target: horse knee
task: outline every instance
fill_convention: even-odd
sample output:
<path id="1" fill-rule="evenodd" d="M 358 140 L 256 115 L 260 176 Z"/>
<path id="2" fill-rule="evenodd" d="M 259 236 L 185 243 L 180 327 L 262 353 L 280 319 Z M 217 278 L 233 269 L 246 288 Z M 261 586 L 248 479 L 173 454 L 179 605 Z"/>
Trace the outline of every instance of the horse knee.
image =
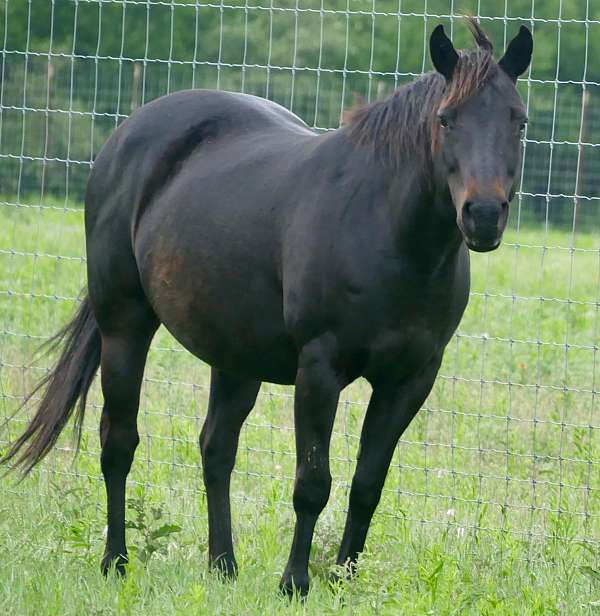
<path id="1" fill-rule="evenodd" d="M 328 469 L 313 469 L 309 472 L 299 474 L 294 489 L 293 502 L 296 513 L 304 513 L 318 516 L 327 503 L 329 496 L 332 482 L 330 473 Z"/>
<path id="2" fill-rule="evenodd" d="M 368 479 L 355 477 L 352 484 L 349 503 L 351 512 L 354 517 L 370 519 L 378 505 L 380 499 L 382 486 Z"/>
<path id="3" fill-rule="evenodd" d="M 209 435 L 207 431 L 203 430 L 199 439 L 203 468 L 203 477 L 205 485 L 209 485 L 218 484 L 229 477 L 233 469 L 235 461 L 235 452 L 231 452 L 229 447 L 222 443 L 213 435 Z"/>

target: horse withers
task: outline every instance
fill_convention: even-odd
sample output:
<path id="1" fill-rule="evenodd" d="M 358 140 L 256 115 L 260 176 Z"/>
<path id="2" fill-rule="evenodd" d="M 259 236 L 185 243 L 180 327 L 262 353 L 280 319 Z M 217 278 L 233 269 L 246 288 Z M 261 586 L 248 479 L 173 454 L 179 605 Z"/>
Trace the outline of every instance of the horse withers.
<path id="1" fill-rule="evenodd" d="M 522 166 L 521 137 L 527 114 L 514 84 L 530 63 L 533 37 L 523 26 L 499 62 L 493 60 L 491 43 L 474 19 L 468 21 L 477 45 L 473 50 L 457 52 L 440 25 L 430 35 L 430 53 L 436 70 L 396 90 L 389 98 L 354 111 L 340 129 L 316 135 L 303 121 L 277 104 L 249 95 L 199 90 L 179 92 L 156 100 L 139 109 L 112 134 L 93 164 L 85 200 L 88 290 L 75 317 L 54 340 L 65 345 L 53 371 L 43 380 L 44 393 L 31 423 L 3 457 L 28 472 L 51 449 L 76 406 L 76 425 L 80 432 L 88 389 L 100 364 L 104 403 L 100 424 L 101 466 L 106 485 L 108 531 L 102 568 L 123 572 L 127 557 L 125 538 L 125 482 L 138 444 L 137 415 L 144 365 L 153 335 L 162 322 L 182 345 L 211 366 L 210 398 L 200 441 L 208 508 L 210 564 L 230 577 L 237 569 L 232 542 L 229 490 L 241 426 L 253 407 L 262 381 L 295 385 L 294 409 L 297 467 L 293 498 L 296 522 L 291 552 L 280 586 L 286 593 L 309 591 L 308 562 L 315 523 L 330 493 L 329 444 L 340 391 L 361 375 L 371 383 L 372 394 L 364 420 L 346 524 L 337 561 L 351 572 L 363 547 L 396 444 L 432 388 L 446 346 L 459 323 L 469 296 L 469 249 L 488 252 L 499 245 Z"/>

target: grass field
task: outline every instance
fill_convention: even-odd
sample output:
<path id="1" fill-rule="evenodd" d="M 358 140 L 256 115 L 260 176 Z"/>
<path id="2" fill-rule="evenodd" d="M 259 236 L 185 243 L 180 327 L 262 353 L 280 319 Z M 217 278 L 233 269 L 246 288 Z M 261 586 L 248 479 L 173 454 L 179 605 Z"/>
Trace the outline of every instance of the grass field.
<path id="1" fill-rule="evenodd" d="M 312 590 L 306 602 L 289 604 L 276 594 L 277 583 L 286 561 L 292 532 L 293 437 L 290 389 L 265 385 L 242 435 L 232 489 L 235 537 L 240 573 L 237 583 L 225 585 L 207 571 L 207 516 L 196 442 L 206 407 L 208 370 L 161 329 L 150 352 L 140 412 L 141 443 L 131 476 L 128 513 L 131 560 L 127 580 L 103 579 L 99 572 L 104 526 L 104 493 L 99 471 L 97 428 L 101 398 L 96 384 L 91 396 L 81 453 L 73 465 L 69 437 L 24 483 L 0 479 L 0 613 L 9 615 L 326 614 L 600 614 L 600 422 L 596 400 L 600 263 L 598 236 L 528 229 L 508 232 L 506 244 L 494 254 L 473 256 L 473 296 L 457 336 L 450 344 L 434 391 L 400 443 L 355 581 L 331 589 L 326 580 L 341 538 L 348 488 L 369 389 L 365 382 L 356 383 L 343 393 L 332 443 L 334 485 L 330 501 L 319 522 L 312 555 Z M 0 417 L 8 417 L 48 364 L 47 358 L 26 369 L 35 347 L 69 317 L 85 278 L 82 214 L 80 209 L 26 208 L 0 204 Z M 1 436 L 0 448 L 20 430 L 26 418 L 21 414 Z"/>

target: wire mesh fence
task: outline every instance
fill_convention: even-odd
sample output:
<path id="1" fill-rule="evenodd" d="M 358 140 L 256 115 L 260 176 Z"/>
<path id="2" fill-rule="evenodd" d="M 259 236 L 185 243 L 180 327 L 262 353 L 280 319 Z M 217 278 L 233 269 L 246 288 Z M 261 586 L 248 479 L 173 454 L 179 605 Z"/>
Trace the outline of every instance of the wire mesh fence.
<path id="1" fill-rule="evenodd" d="M 527 541 L 531 558 L 537 557 L 541 538 L 565 535 L 596 547 L 600 542 L 600 423 L 597 410 L 598 314 L 600 295 L 600 154 L 600 67 L 593 61 L 600 51 L 600 7 L 590 0 L 517 1 L 391 0 L 230 0 L 219 2 L 131 0 L 4 0 L 0 6 L 2 51 L 0 102 L 0 407 L 7 420 L 51 362 L 49 357 L 29 366 L 34 349 L 68 318 L 86 281 L 82 204 L 86 178 L 96 153 L 112 130 L 140 105 L 168 92 L 197 87 L 243 91 L 271 98 L 291 109 L 319 131 L 337 127 L 345 109 L 384 95 L 429 69 L 427 35 L 436 24 L 445 23 L 458 45 L 470 44 L 459 17 L 464 10 L 475 14 L 501 50 L 522 22 L 533 30 L 536 47 L 532 68 L 518 83 L 529 113 L 521 188 L 513 203 L 507 240 L 497 253 L 473 256 L 473 282 L 469 308 L 448 349 L 434 391 L 398 446 L 378 514 L 433 529 L 450 527 L 460 537 L 488 531 L 510 533 Z M 202 492 L 197 439 L 207 402 L 208 368 L 188 354 L 162 329 L 153 345 L 147 366 L 140 409 L 141 442 L 131 480 L 158 492 L 193 501 Z M 291 389 L 264 384 L 257 406 L 243 430 L 232 490 L 237 501 L 290 503 L 294 458 Z M 369 388 L 361 381 L 343 392 L 332 442 L 333 512 L 344 511 Z M 99 481 L 97 427 L 101 396 L 96 386 L 90 400 L 80 460 L 71 468 L 68 441 L 41 468 L 50 476 L 88 477 L 91 485 Z M 25 415 L 9 419 L 7 439 L 24 427 Z M 193 504 L 180 515 L 196 515 Z"/>

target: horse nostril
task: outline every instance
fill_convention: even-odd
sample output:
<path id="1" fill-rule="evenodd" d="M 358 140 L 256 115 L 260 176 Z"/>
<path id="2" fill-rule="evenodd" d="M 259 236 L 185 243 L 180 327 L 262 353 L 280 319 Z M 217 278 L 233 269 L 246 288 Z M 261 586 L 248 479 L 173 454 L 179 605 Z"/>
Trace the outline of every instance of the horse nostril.
<path id="1" fill-rule="evenodd" d="M 475 229 L 474 209 L 476 209 L 474 203 L 471 201 L 465 201 L 462 208 L 461 216 L 462 220 L 462 224 L 465 230 L 470 233 L 474 233 Z"/>
<path id="2" fill-rule="evenodd" d="M 503 201 L 501 205 L 502 211 L 504 212 L 508 209 L 508 205 L 509 205 L 507 201 Z"/>

